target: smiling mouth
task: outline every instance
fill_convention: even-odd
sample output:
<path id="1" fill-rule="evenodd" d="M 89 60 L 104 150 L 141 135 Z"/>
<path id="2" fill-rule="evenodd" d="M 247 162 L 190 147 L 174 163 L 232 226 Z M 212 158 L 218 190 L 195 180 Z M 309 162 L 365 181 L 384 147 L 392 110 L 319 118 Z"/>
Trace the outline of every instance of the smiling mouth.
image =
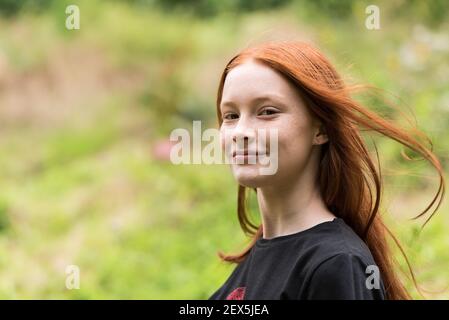
<path id="1" fill-rule="evenodd" d="M 267 155 L 266 152 L 253 151 L 249 150 L 242 150 L 238 151 L 233 151 L 232 156 L 234 158 L 238 156 L 241 157 L 258 156 L 263 156 Z"/>
<path id="2" fill-rule="evenodd" d="M 265 152 L 254 151 L 248 150 L 241 150 L 239 151 L 234 151 L 232 154 L 232 158 L 235 159 L 245 159 L 258 157 L 262 157 L 267 155 L 267 153 Z"/>

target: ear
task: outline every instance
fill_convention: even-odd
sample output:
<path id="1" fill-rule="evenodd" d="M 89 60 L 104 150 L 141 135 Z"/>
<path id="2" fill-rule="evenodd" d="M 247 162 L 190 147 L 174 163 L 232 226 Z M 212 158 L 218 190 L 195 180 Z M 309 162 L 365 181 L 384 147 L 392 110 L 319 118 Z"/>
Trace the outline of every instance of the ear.
<path id="1" fill-rule="evenodd" d="M 328 140 L 327 132 L 322 124 L 320 124 L 317 129 L 314 136 L 313 144 L 318 145 L 320 145 L 326 143 Z"/>

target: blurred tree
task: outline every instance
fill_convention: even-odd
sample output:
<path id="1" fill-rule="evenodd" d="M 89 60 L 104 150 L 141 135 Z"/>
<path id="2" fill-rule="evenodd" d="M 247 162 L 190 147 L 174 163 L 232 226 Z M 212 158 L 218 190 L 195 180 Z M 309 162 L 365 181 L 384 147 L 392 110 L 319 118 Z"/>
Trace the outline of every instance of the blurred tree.
<path id="1" fill-rule="evenodd" d="M 231 0 L 227 1 L 215 0 L 199 0 L 195 1 L 191 0 L 124 0 L 130 3 L 147 7 L 156 6 L 168 11 L 177 10 L 191 13 L 197 16 L 204 17 L 213 16 L 223 11 L 242 12 L 240 13 L 252 11 L 275 8 L 283 6 L 292 0 L 255 0 L 251 1 L 243 0 Z"/>
<path id="2" fill-rule="evenodd" d="M 41 11 L 51 6 L 54 0 L 0 0 L 0 14 L 4 16 L 12 16 L 18 14 L 21 10 Z"/>
<path id="3" fill-rule="evenodd" d="M 395 10 L 395 14 L 398 14 L 398 16 L 406 17 L 415 16 L 420 17 L 429 25 L 434 27 L 449 21 L 449 2 L 446 0 L 434 0 L 428 1 L 410 0 L 408 1 L 398 1 L 398 10 Z"/>

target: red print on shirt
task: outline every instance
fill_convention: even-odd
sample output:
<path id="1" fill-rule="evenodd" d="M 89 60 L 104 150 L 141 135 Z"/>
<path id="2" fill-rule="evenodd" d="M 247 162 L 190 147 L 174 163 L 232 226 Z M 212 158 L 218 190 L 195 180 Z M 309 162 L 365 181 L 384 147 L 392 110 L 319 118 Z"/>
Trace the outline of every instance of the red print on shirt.
<path id="1" fill-rule="evenodd" d="M 226 300 L 244 300 L 245 291 L 246 287 L 239 287 L 235 289 L 226 297 Z"/>

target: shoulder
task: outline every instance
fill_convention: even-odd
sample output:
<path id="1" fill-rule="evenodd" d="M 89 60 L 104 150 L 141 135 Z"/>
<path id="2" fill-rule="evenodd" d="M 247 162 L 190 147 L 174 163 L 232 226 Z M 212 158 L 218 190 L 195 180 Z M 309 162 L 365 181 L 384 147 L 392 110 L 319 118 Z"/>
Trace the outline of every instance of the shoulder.
<path id="1" fill-rule="evenodd" d="M 384 288 L 379 269 L 376 264 L 367 245 L 357 235 L 350 227 L 345 224 L 343 220 L 339 219 L 332 229 L 322 233 L 320 240 L 312 249 L 314 254 L 309 269 L 307 283 L 307 299 L 384 299 Z"/>
<path id="2" fill-rule="evenodd" d="M 323 261 L 314 269 L 308 282 L 307 299 L 385 299 L 384 287 L 378 267 L 374 264 L 368 264 L 362 256 L 350 253 L 339 253 Z"/>
<path id="3" fill-rule="evenodd" d="M 367 265 L 374 263 L 374 260 L 368 247 L 364 241 L 345 223 L 343 219 L 338 218 L 315 233 L 307 250 L 314 258 L 311 267 L 315 267 L 329 259 L 336 258 L 334 259 L 340 258 L 339 259 L 351 257 L 358 260 Z"/>

